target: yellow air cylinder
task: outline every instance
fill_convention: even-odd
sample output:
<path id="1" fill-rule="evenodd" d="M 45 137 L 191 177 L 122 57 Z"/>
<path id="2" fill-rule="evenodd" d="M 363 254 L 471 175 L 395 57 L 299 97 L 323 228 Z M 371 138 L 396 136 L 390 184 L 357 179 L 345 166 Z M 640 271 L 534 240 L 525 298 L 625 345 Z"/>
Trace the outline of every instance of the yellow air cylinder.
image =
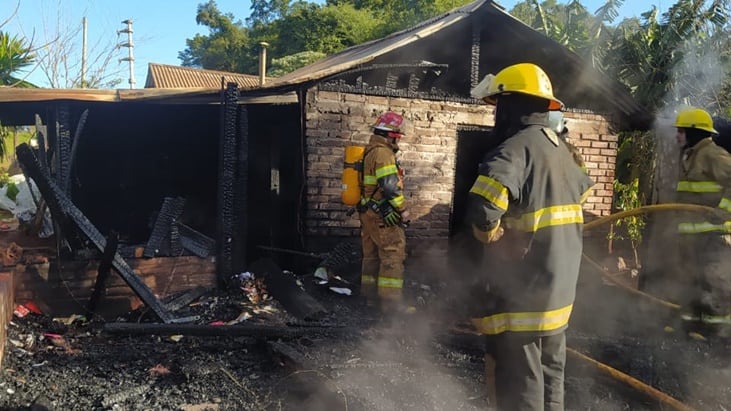
<path id="1" fill-rule="evenodd" d="M 364 155 L 365 147 L 352 145 L 345 147 L 344 162 L 342 177 L 342 192 L 341 196 L 344 204 L 350 206 L 355 206 L 360 200 L 361 191 L 360 190 L 360 173 L 359 169 L 362 168 L 362 160 Z"/>

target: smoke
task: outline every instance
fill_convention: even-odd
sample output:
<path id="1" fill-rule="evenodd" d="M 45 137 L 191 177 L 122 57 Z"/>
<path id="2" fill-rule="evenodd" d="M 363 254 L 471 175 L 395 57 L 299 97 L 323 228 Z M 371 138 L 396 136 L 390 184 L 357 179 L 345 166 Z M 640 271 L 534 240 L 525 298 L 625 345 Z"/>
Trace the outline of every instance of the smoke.
<path id="1" fill-rule="evenodd" d="M 682 56 L 671 71 L 667 93 L 662 99 L 664 104 L 658 111 L 650 137 L 654 139 L 655 150 L 652 203 L 667 203 L 676 202 L 676 187 L 680 172 L 681 148 L 676 140 L 675 117 L 683 108 L 696 107 L 706 110 L 712 114 L 721 112 L 725 104 L 722 92 L 728 74 L 715 44 L 711 41 L 697 37 L 688 38 L 673 54 Z M 658 381 L 667 383 L 673 379 L 674 395 L 680 395 L 689 404 L 703 404 L 709 408 L 714 404 L 725 404 L 723 382 L 730 370 L 713 364 L 718 362 L 716 349 L 727 344 L 713 336 L 714 330 L 707 329 L 709 341 L 694 341 L 688 336 L 693 336 L 679 320 L 677 311 L 664 317 L 654 314 L 650 326 L 657 329 L 664 324 L 676 328 L 673 333 L 660 338 L 660 342 L 651 353 L 656 359 L 652 365 Z M 668 214 L 656 214 L 651 217 L 643 242 L 647 245 L 643 274 L 653 281 L 646 283 L 645 291 L 674 302 L 680 302 L 676 297 L 687 291 L 689 277 L 702 278 L 704 267 L 702 263 L 690 268 L 692 272 L 687 272 L 688 262 L 680 260 L 679 251 L 683 244 L 677 232 L 678 215 Z M 664 364 L 660 361 L 672 357 L 673 361 Z M 731 266 L 725 271 L 731 273 Z"/>

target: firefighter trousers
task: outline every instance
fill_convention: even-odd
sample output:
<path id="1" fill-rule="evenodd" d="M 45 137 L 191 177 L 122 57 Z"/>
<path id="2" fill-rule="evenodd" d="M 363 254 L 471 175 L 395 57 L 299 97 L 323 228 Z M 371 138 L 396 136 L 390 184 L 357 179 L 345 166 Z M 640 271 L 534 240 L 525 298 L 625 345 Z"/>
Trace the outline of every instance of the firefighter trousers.
<path id="1" fill-rule="evenodd" d="M 690 311 L 700 311 L 706 314 L 719 315 L 731 315 L 731 267 L 731 243 L 729 235 L 715 235 L 701 234 L 688 236 L 683 243 L 681 250 L 684 271 L 686 275 L 683 295 L 680 299 L 681 304 Z"/>
<path id="2" fill-rule="evenodd" d="M 403 285 L 405 250 L 405 232 L 401 226 L 386 227 L 381 217 L 371 210 L 360 212 L 362 249 L 363 255 L 361 277 L 361 295 L 365 297 L 370 304 L 379 301 L 387 303 L 401 303 L 403 296 Z"/>
<path id="3" fill-rule="evenodd" d="M 539 337 L 520 336 L 505 334 L 488 337 L 486 361 L 494 361 L 494 376 L 486 375 L 488 384 L 494 380 L 495 400 L 498 411 L 564 411 L 564 371 L 566 359 L 566 343 L 565 332 L 555 335 Z"/>

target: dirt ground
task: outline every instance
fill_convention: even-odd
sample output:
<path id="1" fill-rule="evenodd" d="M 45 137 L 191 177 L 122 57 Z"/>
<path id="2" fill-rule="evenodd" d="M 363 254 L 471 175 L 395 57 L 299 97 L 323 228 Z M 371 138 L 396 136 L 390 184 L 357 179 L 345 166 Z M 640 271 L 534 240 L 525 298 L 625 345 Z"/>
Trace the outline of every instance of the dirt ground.
<path id="1" fill-rule="evenodd" d="M 0 406 L 9 410 L 489 410 L 479 340 L 468 335 L 458 339 L 429 315 L 419 314 L 400 320 L 381 319 L 352 296 L 337 295 L 323 286 L 316 286 L 311 279 L 303 282 L 309 293 L 325 305 L 330 313 L 314 327 L 292 318 L 273 298 L 254 304 L 243 289 L 222 294 L 211 291 L 176 314 L 198 316 L 197 325 L 219 322 L 239 323 L 220 327 L 236 327 L 240 324 L 268 324 L 294 331 L 278 339 L 237 336 L 204 337 L 165 335 L 127 336 L 105 332 L 101 322 L 67 318 L 66 323 L 33 313 L 15 318 L 8 331 L 8 341 L 0 379 Z M 699 410 L 724 410 L 730 403 L 728 345 L 722 340 L 697 341 L 687 337 L 682 329 L 667 333 L 658 313 L 613 288 L 591 281 L 581 284 L 576 317 L 568 335 L 568 345 L 620 369 L 672 395 Z M 566 404 L 568 410 L 647 410 L 670 409 L 570 357 L 566 374 Z M 139 310 L 117 320 L 145 324 L 152 317 Z M 438 286 L 409 285 L 413 292 L 425 292 L 426 301 L 435 296 Z"/>

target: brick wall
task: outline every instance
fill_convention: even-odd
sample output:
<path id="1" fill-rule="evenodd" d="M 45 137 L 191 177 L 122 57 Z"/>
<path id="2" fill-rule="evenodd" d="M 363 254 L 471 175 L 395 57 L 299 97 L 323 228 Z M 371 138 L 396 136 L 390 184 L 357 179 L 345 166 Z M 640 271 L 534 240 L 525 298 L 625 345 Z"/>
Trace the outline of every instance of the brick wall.
<path id="1" fill-rule="evenodd" d="M 55 262 L 43 264 L 18 265 L 13 268 L 15 302 L 21 304 L 32 300 L 47 314 L 53 316 L 66 316 L 72 314 L 86 314 L 85 308 L 93 291 L 98 272 L 99 260 L 63 262 L 60 274 Z M 209 287 L 216 287 L 216 271 L 215 261 L 211 258 L 187 257 L 165 257 L 145 259 L 127 259 L 129 265 L 159 299 L 198 286 Z M 113 269 L 106 283 L 105 296 L 97 305 L 99 314 L 107 318 L 113 318 L 139 307 L 142 303 L 133 291 Z"/>
<path id="2" fill-rule="evenodd" d="M 435 250 L 446 250 L 455 175 L 458 125 L 493 126 L 492 108 L 487 106 L 411 99 L 360 95 L 311 89 L 307 95 L 306 128 L 307 143 L 306 152 L 307 197 L 306 234 L 310 237 L 357 237 L 359 232 L 357 214 L 347 218 L 345 213 L 347 208 L 340 200 L 344 146 L 353 144 L 366 145 L 371 135 L 369 127 L 380 113 L 386 110 L 403 112 L 408 124 L 405 132 L 407 136 L 401 144 L 400 161 L 405 170 L 405 195 L 413 223 L 407 231 L 409 255 L 433 255 Z M 605 215 L 610 213 L 617 142 L 617 137 L 610 133 L 609 122 L 604 116 L 582 112 L 567 112 L 572 143 L 579 147 L 592 177 L 597 183 L 594 194 L 584 207 L 589 214 Z"/>

